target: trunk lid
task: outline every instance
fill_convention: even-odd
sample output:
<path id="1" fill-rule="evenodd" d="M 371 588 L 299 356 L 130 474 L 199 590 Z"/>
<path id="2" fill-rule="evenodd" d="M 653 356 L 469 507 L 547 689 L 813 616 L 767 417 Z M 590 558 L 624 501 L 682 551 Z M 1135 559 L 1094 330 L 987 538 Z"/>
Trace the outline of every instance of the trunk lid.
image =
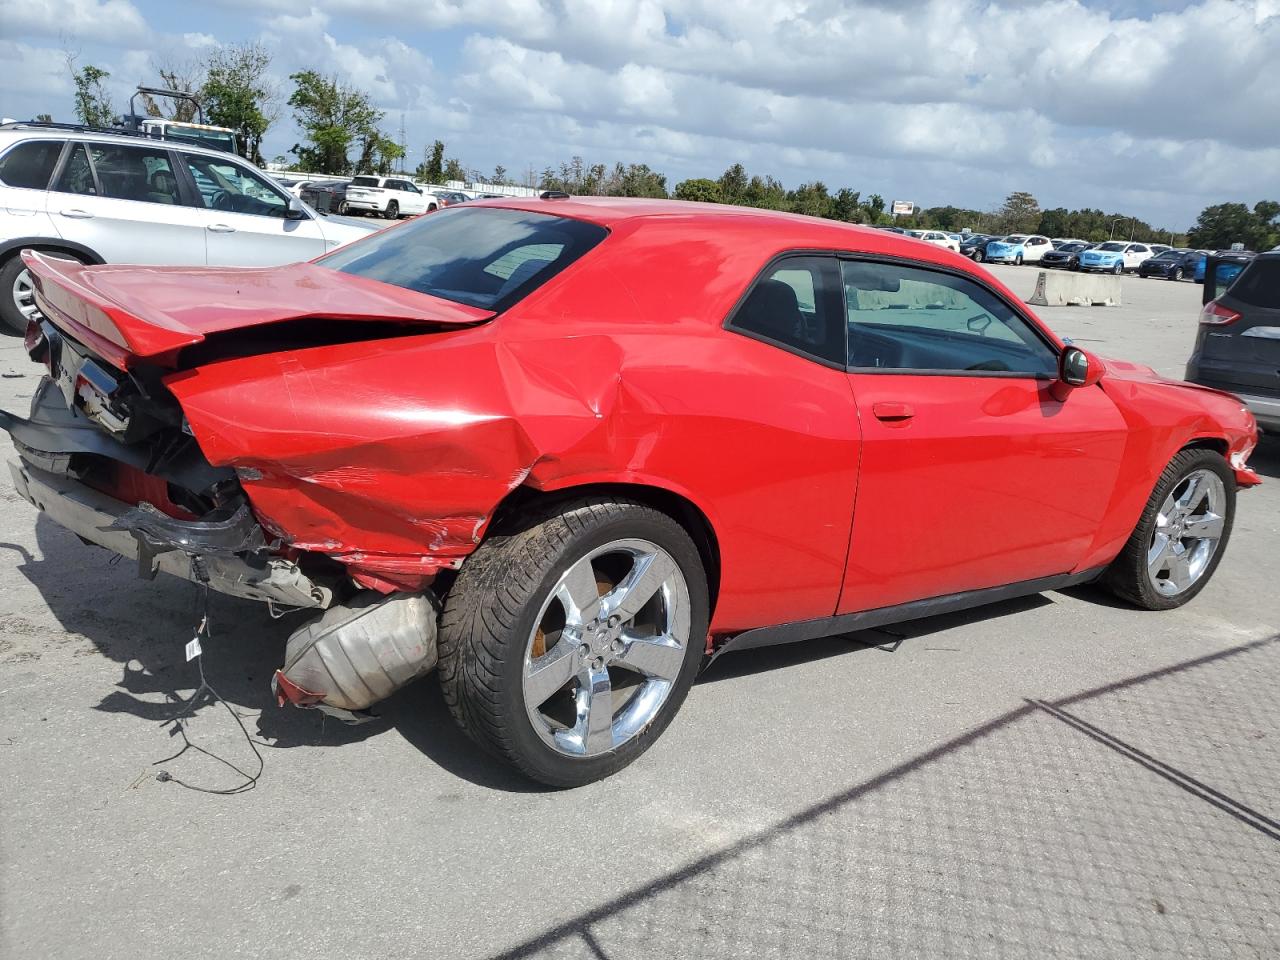
<path id="1" fill-rule="evenodd" d="M 482 323 L 495 313 L 307 263 L 265 268 L 208 268 L 131 266 L 87 266 L 26 250 L 22 256 L 34 280 L 38 305 L 50 321 L 117 367 L 128 368 L 141 359 L 160 367 L 174 366 L 179 351 L 200 343 L 211 335 L 303 320 L 396 323 L 434 328 Z"/>

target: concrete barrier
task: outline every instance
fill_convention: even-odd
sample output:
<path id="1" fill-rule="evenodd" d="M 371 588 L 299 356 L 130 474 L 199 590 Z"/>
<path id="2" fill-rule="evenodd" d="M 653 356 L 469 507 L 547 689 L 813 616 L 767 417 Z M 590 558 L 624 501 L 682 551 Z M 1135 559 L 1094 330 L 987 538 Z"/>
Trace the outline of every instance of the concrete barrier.
<path id="1" fill-rule="evenodd" d="M 1121 306 L 1121 277 L 1114 275 L 1102 275 L 1061 271 L 1040 271 L 1034 292 L 1026 302 L 1032 305 L 1046 306 L 1077 305 Z"/>

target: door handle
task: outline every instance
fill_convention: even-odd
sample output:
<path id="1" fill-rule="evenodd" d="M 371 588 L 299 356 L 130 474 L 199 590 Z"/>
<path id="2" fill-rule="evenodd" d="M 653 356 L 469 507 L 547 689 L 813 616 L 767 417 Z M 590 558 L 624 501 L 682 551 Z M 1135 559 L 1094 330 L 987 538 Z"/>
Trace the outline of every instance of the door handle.
<path id="1" fill-rule="evenodd" d="M 68 208 L 60 211 L 62 216 L 75 219 L 88 219 L 93 218 L 94 214 L 79 208 Z"/>
<path id="2" fill-rule="evenodd" d="M 896 422 L 908 420 L 914 417 L 914 412 L 910 405 L 902 402 L 875 402 L 872 407 L 873 416 L 882 421 Z"/>
<path id="3" fill-rule="evenodd" d="M 235 227 L 225 224 L 217 223 L 219 224 L 214 224 L 208 225 L 206 229 L 211 232 L 218 233 L 235 233 Z"/>

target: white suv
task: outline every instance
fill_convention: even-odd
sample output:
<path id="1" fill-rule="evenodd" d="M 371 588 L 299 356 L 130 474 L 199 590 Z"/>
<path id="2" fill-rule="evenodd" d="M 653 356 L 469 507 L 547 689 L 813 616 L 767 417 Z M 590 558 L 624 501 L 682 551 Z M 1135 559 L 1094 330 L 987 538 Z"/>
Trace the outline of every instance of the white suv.
<path id="1" fill-rule="evenodd" d="M 36 311 L 30 279 L 18 255 L 23 248 L 38 249 L 91 264 L 114 263 L 173 265 L 264 266 L 309 260 L 376 230 L 371 224 L 319 215 L 255 167 L 229 153 L 126 134 L 93 133 L 50 125 L 6 124 L 0 127 L 0 327 L 21 332 Z"/>
<path id="2" fill-rule="evenodd" d="M 396 219 L 401 216 L 422 214 L 436 210 L 438 206 L 436 198 L 423 190 L 407 178 L 385 177 L 370 175 L 361 175 L 353 178 L 346 191 L 345 201 L 349 211 L 375 213 L 389 219 Z"/>

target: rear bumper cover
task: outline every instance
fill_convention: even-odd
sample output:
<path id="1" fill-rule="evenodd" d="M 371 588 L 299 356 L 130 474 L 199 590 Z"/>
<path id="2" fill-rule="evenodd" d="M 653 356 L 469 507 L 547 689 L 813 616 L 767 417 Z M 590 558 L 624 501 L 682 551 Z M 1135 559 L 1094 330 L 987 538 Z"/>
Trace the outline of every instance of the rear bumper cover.
<path id="1" fill-rule="evenodd" d="M 139 574 L 150 579 L 158 571 L 195 582 L 207 583 L 211 589 L 234 596 L 293 607 L 324 608 L 332 603 L 332 591 L 312 581 L 293 562 L 261 553 L 233 552 L 242 526 L 235 518 L 211 528 L 207 523 L 180 521 L 125 504 L 68 477 L 40 469 L 20 458 L 9 463 L 16 492 L 58 524 L 86 541 L 139 562 Z"/>

